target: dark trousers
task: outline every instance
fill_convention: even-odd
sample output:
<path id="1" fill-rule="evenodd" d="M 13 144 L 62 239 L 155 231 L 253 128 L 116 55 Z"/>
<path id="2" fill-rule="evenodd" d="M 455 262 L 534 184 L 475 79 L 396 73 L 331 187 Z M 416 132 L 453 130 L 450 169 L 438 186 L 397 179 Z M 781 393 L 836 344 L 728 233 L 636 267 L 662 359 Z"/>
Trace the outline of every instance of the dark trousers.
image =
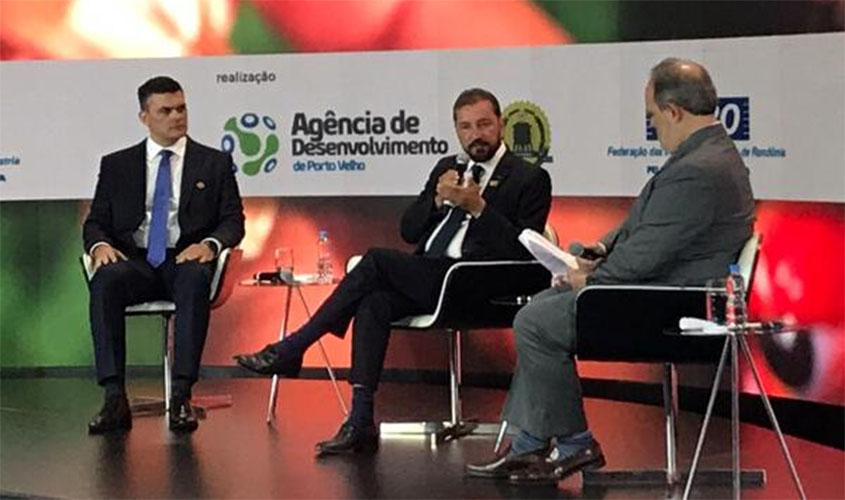
<path id="1" fill-rule="evenodd" d="M 90 283 L 90 318 L 98 383 L 102 384 L 107 379 L 113 377 L 125 379 L 126 346 L 124 310 L 126 306 L 153 300 L 173 300 L 176 306 L 172 377 L 176 387 L 182 386 L 188 388 L 197 380 L 202 353 L 207 331 L 210 307 L 209 298 L 214 262 L 202 264 L 192 261 L 177 265 L 174 259 L 175 253 L 168 250 L 166 260 L 156 269 L 152 268 L 143 257 L 135 258 L 107 265 L 98 269 Z"/>
<path id="2" fill-rule="evenodd" d="M 409 315 L 434 312 L 443 279 L 448 269 L 456 261 L 446 258 L 429 258 L 389 249 L 374 248 L 368 251 L 357 266 L 343 278 L 334 291 L 300 330 L 304 334 L 317 335 L 328 332 L 343 337 L 353 317 L 352 363 L 349 381 L 354 384 L 361 384 L 376 390 L 381 373 L 390 334 L 390 322 Z"/>

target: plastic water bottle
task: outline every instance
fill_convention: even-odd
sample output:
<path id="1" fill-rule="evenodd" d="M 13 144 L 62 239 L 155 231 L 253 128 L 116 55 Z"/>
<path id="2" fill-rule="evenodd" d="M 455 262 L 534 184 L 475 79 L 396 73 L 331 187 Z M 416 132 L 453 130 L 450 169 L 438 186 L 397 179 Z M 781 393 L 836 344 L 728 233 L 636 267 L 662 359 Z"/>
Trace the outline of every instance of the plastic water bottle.
<path id="1" fill-rule="evenodd" d="M 328 284 L 333 281 L 332 258 L 332 252 L 331 243 L 328 236 L 328 233 L 324 228 L 318 232 L 317 253 L 317 282 L 323 284 Z"/>
<path id="2" fill-rule="evenodd" d="M 725 283 L 726 297 L 725 318 L 727 326 L 732 327 L 741 326 L 745 324 L 746 320 L 746 312 L 745 308 L 746 304 L 744 280 L 740 272 L 738 265 L 734 264 L 729 267 L 729 273 Z"/>

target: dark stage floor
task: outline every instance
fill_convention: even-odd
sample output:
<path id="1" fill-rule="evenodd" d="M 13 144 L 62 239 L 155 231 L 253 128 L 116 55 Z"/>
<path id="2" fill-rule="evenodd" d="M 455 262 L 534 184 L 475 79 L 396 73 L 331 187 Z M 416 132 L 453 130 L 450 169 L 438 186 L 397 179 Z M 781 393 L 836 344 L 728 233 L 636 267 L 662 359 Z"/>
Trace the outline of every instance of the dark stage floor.
<path id="1" fill-rule="evenodd" d="M 485 459 L 492 448 L 492 437 L 473 437 L 435 447 L 428 438 L 383 438 L 378 455 L 320 459 L 313 458 L 314 442 L 332 436 L 341 420 L 341 412 L 328 381 L 282 381 L 276 424 L 268 427 L 264 419 L 269 381 L 261 379 L 215 379 L 199 383 L 196 394 L 229 392 L 234 398 L 234 407 L 212 410 L 197 432 L 187 436 L 172 435 L 161 417 L 135 418 L 133 431 L 121 437 L 88 437 L 85 424 L 99 406 L 101 393 L 89 379 L 3 379 L 0 395 L 0 491 L 3 497 L 112 498 L 669 498 L 673 494 L 661 488 L 584 488 L 579 478 L 571 478 L 556 487 L 514 487 L 490 481 L 463 478 L 463 462 Z M 659 467 L 663 459 L 662 410 L 656 407 L 588 399 L 587 414 L 608 458 L 608 468 Z M 787 438 L 809 498 L 845 498 L 845 452 L 797 439 Z M 745 424 L 742 429 L 742 465 L 767 469 L 768 481 L 764 488 L 743 490 L 743 498 L 796 498 L 773 432 Z M 380 392 L 378 415 L 381 420 L 412 417 L 442 418 L 447 414 L 448 396 L 445 386 L 385 384 Z M 727 421 L 716 418 L 703 461 L 703 466 L 730 467 Z M 505 392 L 495 390 L 465 389 L 465 407 L 483 419 L 494 419 Z M 689 464 L 700 419 L 698 415 L 681 413 L 679 450 L 682 466 Z M 129 388 L 134 395 L 156 395 L 159 390 L 158 380 L 139 380 Z M 727 488 L 704 487 L 694 490 L 693 498 L 725 498 L 731 494 Z"/>

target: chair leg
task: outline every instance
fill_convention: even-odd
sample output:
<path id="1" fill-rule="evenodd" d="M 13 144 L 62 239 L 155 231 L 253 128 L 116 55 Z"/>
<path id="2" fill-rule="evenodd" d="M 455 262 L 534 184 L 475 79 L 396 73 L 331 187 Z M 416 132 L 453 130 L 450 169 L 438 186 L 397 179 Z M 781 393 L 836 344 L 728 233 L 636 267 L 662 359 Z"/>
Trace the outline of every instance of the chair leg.
<path id="1" fill-rule="evenodd" d="M 677 379 L 677 371 L 674 363 L 665 363 L 663 377 L 663 392 L 665 421 L 666 467 L 666 478 L 667 484 L 672 485 L 676 484 L 679 479 L 679 475 L 677 467 L 677 433 L 676 420 L 678 412 Z"/>
<path id="2" fill-rule="evenodd" d="M 449 382 L 450 396 L 450 422 L 441 430 L 435 432 L 435 436 L 436 442 L 440 443 L 462 437 L 470 434 L 479 426 L 474 422 L 464 422 L 462 415 L 462 404 L 460 394 L 461 379 L 462 375 L 461 356 L 461 338 L 462 332 L 456 329 L 454 330 L 448 330 L 449 338 L 449 372 L 450 378 Z"/>
<path id="3" fill-rule="evenodd" d="M 495 442 L 493 451 L 495 455 L 498 455 L 501 449 L 502 444 L 508 428 L 508 420 L 502 420 L 499 429 L 497 433 L 497 437 Z"/>
<path id="4" fill-rule="evenodd" d="M 165 397 L 165 411 L 169 413 L 170 407 L 170 402 L 172 395 L 172 375 L 171 371 L 174 335 L 175 320 L 171 314 L 164 317 L 164 337 L 163 342 L 164 346 L 163 361 Z"/>
<path id="5" fill-rule="evenodd" d="M 174 327 L 175 329 L 174 316 L 172 313 L 162 313 L 162 345 L 164 400 L 152 397 L 134 397 L 130 402 L 130 408 L 134 416 L 156 416 L 167 415 L 172 394 L 172 388 L 171 384 L 172 378 L 171 366 L 172 362 Z"/>
<path id="6" fill-rule="evenodd" d="M 462 408 L 460 396 L 460 391 L 462 371 L 461 362 L 461 334 L 460 330 L 449 331 L 449 341 L 450 345 L 449 356 L 450 384 L 450 393 L 451 425 L 459 425 L 462 416 L 461 413 Z"/>
<path id="7" fill-rule="evenodd" d="M 664 485 L 672 487 L 685 482 L 684 500 L 688 497 L 693 477 L 697 480 L 698 484 L 723 485 L 732 481 L 735 475 L 733 469 L 696 470 L 711 416 L 722 373 L 726 364 L 729 342 L 726 340 L 722 353 L 698 441 L 691 468 L 688 473 L 682 473 L 677 466 L 677 435 L 676 418 L 678 414 L 677 381 L 676 367 L 671 363 L 664 364 L 663 383 L 664 407 L 666 422 L 666 467 L 662 469 L 618 470 L 584 471 L 583 476 L 584 484 L 607 486 L 645 486 Z M 765 470 L 741 470 L 739 474 L 741 486 L 762 486 L 765 482 Z"/>
<path id="8" fill-rule="evenodd" d="M 436 443 L 441 443 L 471 434 L 483 434 L 496 435 L 500 428 L 499 424 L 480 424 L 473 421 L 464 420 L 462 413 L 462 407 L 460 394 L 461 378 L 461 330 L 448 330 L 449 338 L 449 365 L 450 415 L 449 421 L 404 422 L 381 422 L 380 427 L 380 434 L 384 437 L 394 435 L 413 435 L 426 434 L 433 435 Z"/>

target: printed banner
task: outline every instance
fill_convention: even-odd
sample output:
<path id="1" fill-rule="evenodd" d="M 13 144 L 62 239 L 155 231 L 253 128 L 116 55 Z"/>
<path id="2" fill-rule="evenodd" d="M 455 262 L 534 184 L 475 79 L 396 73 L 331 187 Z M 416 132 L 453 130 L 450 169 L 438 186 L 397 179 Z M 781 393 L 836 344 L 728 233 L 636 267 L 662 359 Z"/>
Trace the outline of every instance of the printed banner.
<path id="1" fill-rule="evenodd" d="M 189 112 L 189 133 L 194 139 L 232 153 L 244 196 L 305 196 L 412 195 L 419 192 L 433 164 L 443 155 L 456 153 L 458 146 L 452 122 L 452 103 L 462 89 L 479 86 L 493 91 L 502 102 L 506 141 L 512 151 L 550 171 L 555 195 L 588 196 L 633 196 L 668 157 L 644 118 L 644 89 L 650 68 L 667 55 L 700 60 L 710 70 L 720 95 L 718 115 L 749 166 L 757 198 L 845 202 L 845 57 L 845 34 L 833 34 L 502 49 L 248 56 L 135 60 L 0 62 L 0 200 L 92 198 L 100 156 L 144 139 L 135 91 L 146 78 L 164 73 L 178 79 L 185 89 Z"/>

